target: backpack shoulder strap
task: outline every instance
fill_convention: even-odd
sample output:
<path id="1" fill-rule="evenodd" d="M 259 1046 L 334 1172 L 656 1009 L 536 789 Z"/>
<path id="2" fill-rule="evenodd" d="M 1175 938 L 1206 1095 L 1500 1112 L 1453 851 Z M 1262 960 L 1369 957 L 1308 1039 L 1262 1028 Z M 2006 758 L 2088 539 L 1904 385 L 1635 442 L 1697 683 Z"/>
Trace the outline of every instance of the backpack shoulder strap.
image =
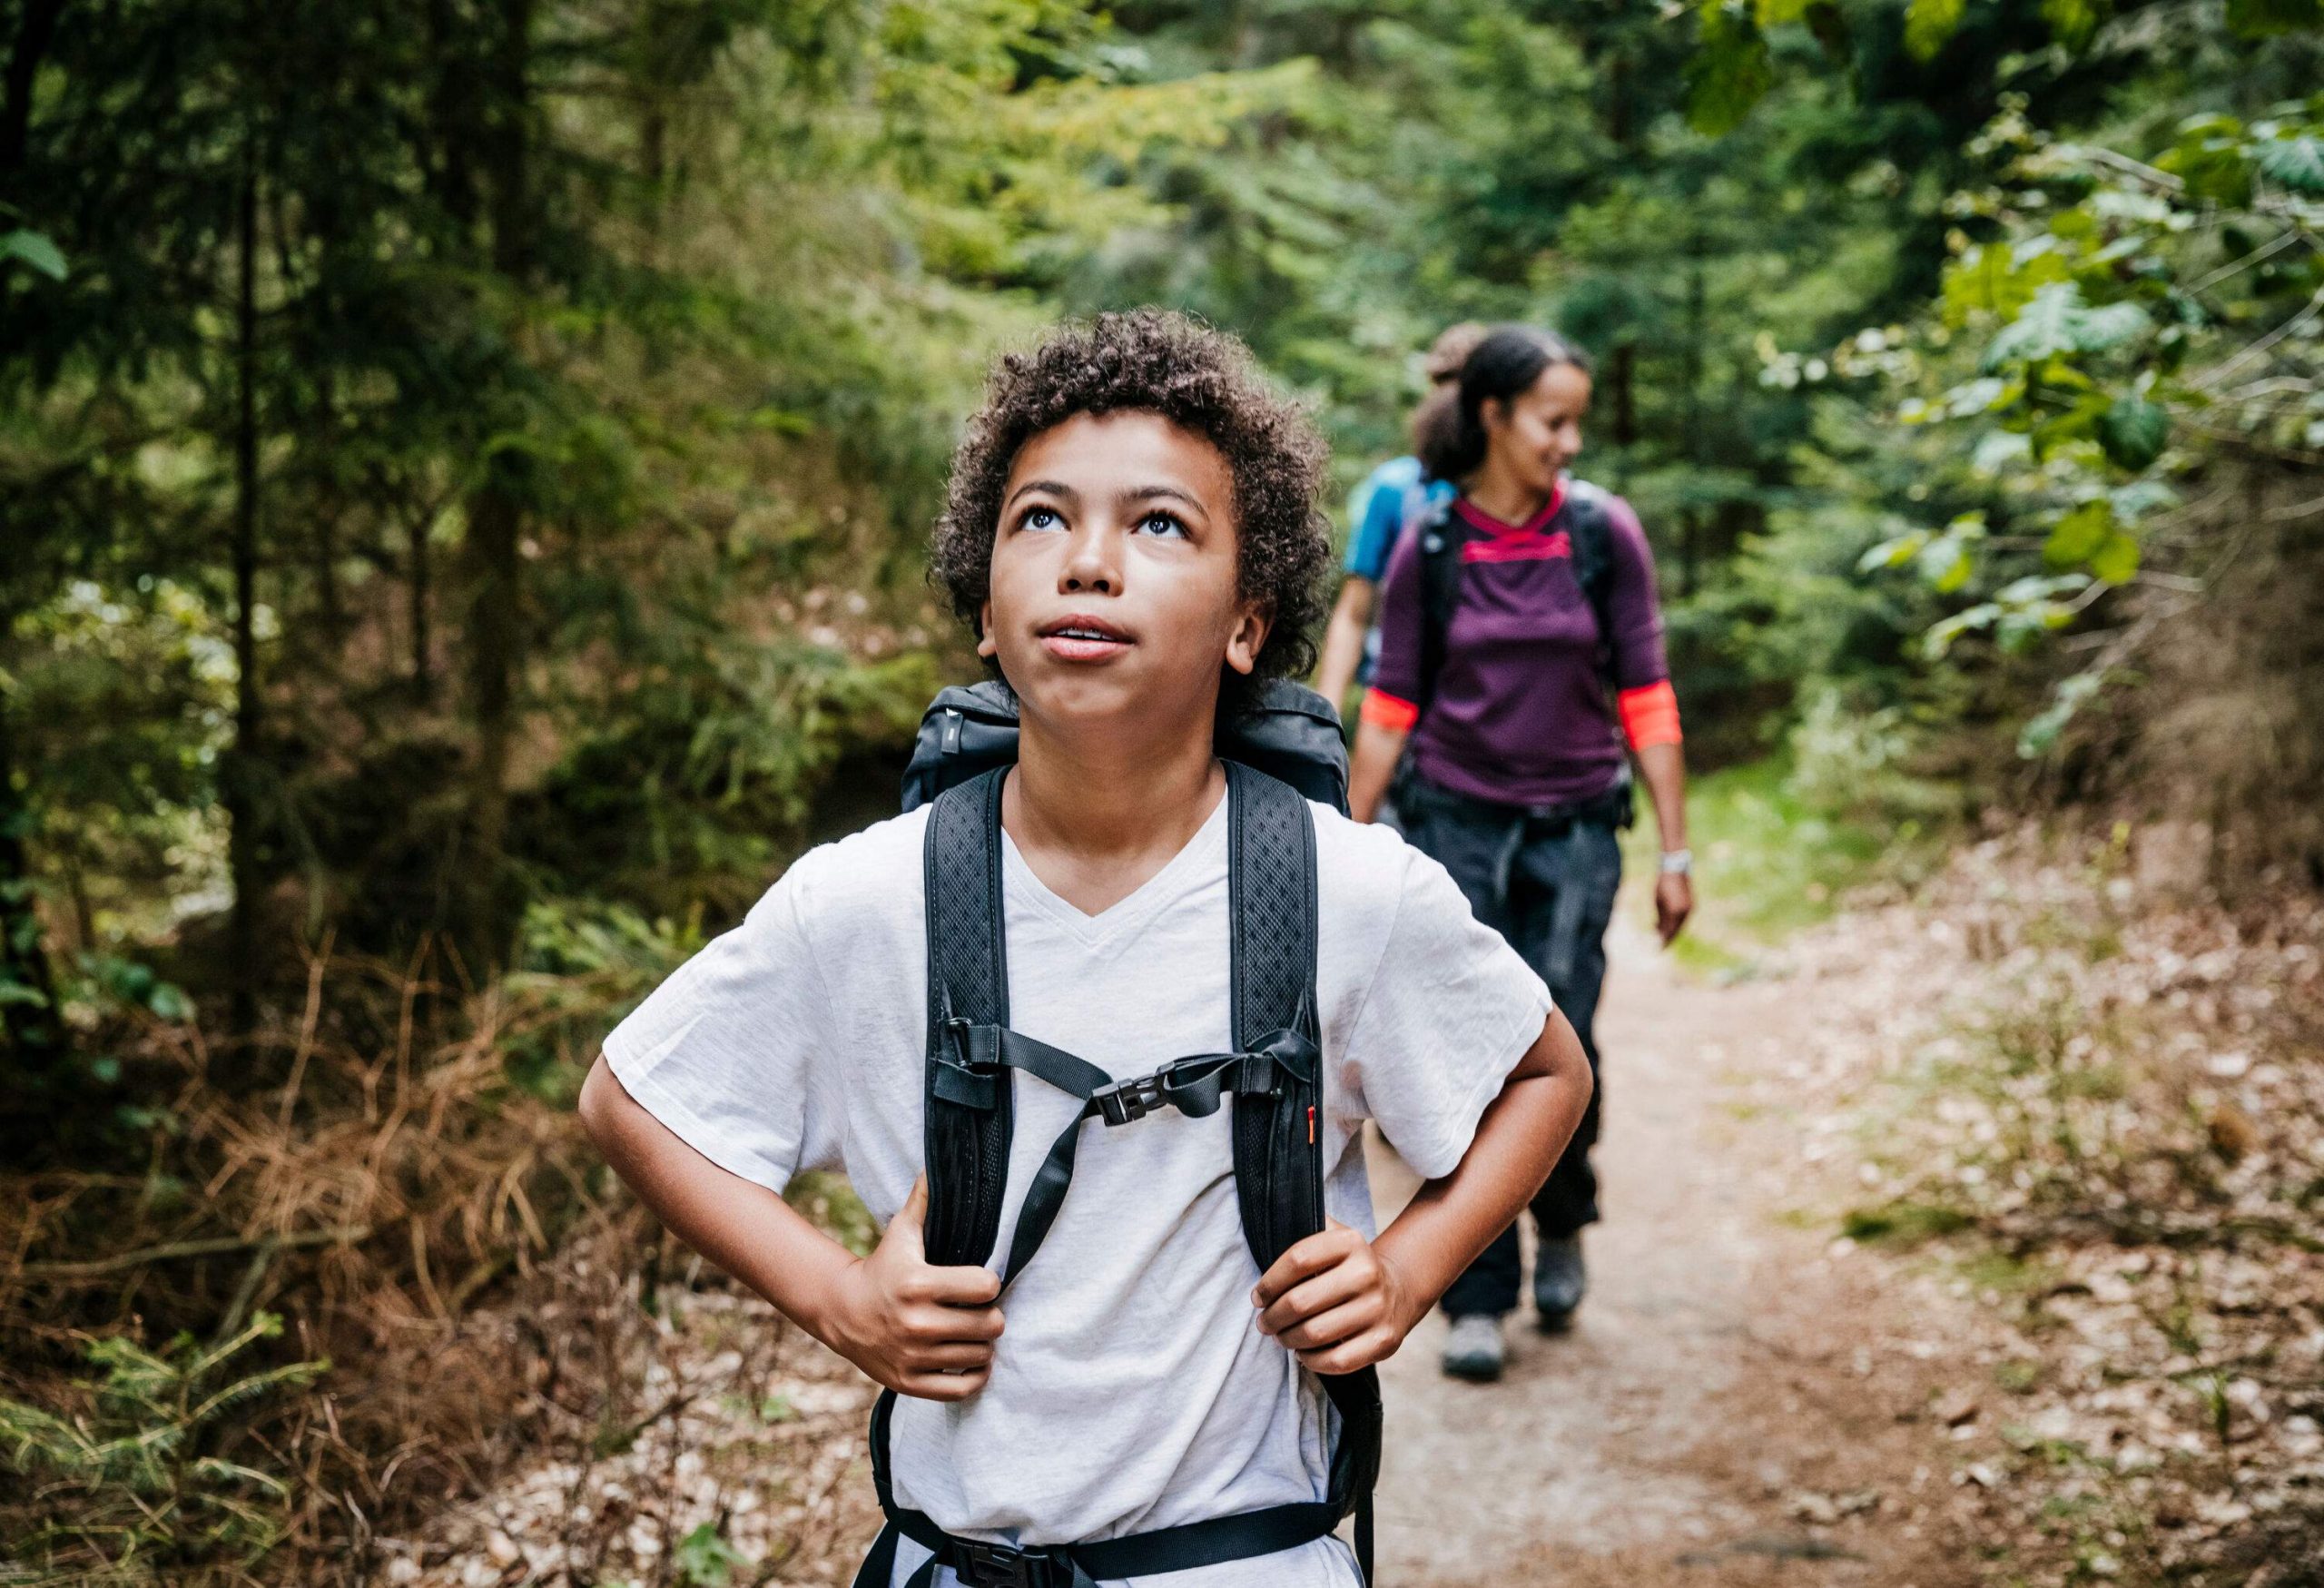
<path id="1" fill-rule="evenodd" d="M 1590 482 L 1571 479 L 1561 527 L 1567 530 L 1571 543 L 1574 573 L 1600 621 L 1601 631 L 1606 630 L 1606 605 L 1611 568 L 1611 528 L 1607 493 Z"/>
<path id="2" fill-rule="evenodd" d="M 1571 480 L 1566 503 L 1560 516 L 1560 526 L 1570 536 L 1573 573 L 1592 612 L 1600 638 L 1597 659 L 1599 675 L 1610 697 L 1612 691 L 1612 624 L 1610 616 L 1611 527 L 1606 492 L 1587 481 Z"/>
<path id="3" fill-rule="evenodd" d="M 1462 569 L 1460 548 L 1468 538 L 1463 523 L 1452 510 L 1452 499 L 1431 501 L 1417 522 L 1416 531 L 1422 538 L 1423 606 L 1418 700 L 1413 703 L 1426 710 L 1445 659 L 1452 617 L 1458 597 Z"/>
<path id="4" fill-rule="evenodd" d="M 1278 1054 L 1297 1052 L 1304 1063 L 1279 1065 L 1275 1090 L 1236 1093 L 1233 1126 L 1235 1169 L 1246 1237 L 1261 1273 L 1295 1242 L 1324 1228 L 1322 1125 L 1323 1076 L 1315 983 L 1318 919 L 1315 821 L 1305 799 L 1287 785 L 1230 762 L 1230 894 L 1234 1040 L 1241 1052 L 1272 1046 Z M 1383 1408 L 1377 1373 L 1368 1368 L 1319 1380 L 1340 1419 L 1330 1464 L 1329 1499 L 1337 1515 L 1354 1514 L 1358 1562 L 1364 1583 L 1373 1582 L 1372 1496 L 1380 1466 Z M 1287 1031 L 1298 1041 L 1269 1041 Z"/>
<path id="5" fill-rule="evenodd" d="M 1229 762 L 1229 883 L 1234 1044 L 1239 1052 L 1258 1051 L 1276 1032 L 1295 1031 L 1305 1042 L 1293 1045 L 1307 1073 L 1281 1069 L 1275 1090 L 1236 1094 L 1234 1136 L 1238 1189 L 1246 1240 L 1262 1272 L 1292 1244 L 1324 1228 L 1320 1135 L 1320 1060 L 1314 991 L 1316 927 L 1315 831 L 1307 802 L 1286 784 Z"/>
<path id="6" fill-rule="evenodd" d="M 1000 796 L 1006 769 L 995 769 L 944 791 L 931 804 L 924 843 L 928 984 L 928 1036 L 924 1108 L 924 1159 L 930 1184 L 924 1240 L 929 1262 L 943 1267 L 985 1263 L 997 1243 L 1013 1126 L 1013 1090 L 1007 1073 L 969 1070 L 960 1034 L 970 1025 L 1005 1027 L 1008 1021 L 1008 976 L 1001 884 Z"/>

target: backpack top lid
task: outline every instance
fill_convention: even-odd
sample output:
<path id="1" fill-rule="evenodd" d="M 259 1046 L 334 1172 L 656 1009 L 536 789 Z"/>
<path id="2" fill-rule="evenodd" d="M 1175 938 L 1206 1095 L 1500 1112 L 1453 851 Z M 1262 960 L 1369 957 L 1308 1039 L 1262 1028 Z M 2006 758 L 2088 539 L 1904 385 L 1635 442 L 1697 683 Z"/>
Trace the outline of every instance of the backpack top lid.
<path id="1" fill-rule="evenodd" d="M 1261 680 L 1246 711 L 1219 724 L 1216 753 L 1289 784 L 1305 797 L 1347 811 L 1348 762 L 1340 715 L 1320 695 L 1287 679 Z M 903 782 L 901 809 L 909 813 L 953 785 L 1017 759 L 1019 722 L 1016 697 L 1004 683 L 991 680 L 942 689 L 925 711 Z"/>

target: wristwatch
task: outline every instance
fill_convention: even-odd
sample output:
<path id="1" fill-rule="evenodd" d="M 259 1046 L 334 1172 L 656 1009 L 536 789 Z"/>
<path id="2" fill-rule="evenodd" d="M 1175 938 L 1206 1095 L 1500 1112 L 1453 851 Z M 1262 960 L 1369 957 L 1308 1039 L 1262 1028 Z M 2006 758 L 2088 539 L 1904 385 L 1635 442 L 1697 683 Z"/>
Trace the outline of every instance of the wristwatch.
<path id="1" fill-rule="evenodd" d="M 1692 857 L 1690 849 L 1682 848 L 1662 853 L 1659 861 L 1659 872 L 1663 874 L 1690 875 Z"/>

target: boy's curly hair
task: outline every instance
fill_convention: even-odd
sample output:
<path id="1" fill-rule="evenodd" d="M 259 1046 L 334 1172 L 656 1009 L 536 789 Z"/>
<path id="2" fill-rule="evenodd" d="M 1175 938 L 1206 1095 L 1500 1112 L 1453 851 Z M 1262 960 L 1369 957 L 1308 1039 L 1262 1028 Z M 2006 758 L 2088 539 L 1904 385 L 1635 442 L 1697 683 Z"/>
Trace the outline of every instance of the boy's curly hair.
<path id="1" fill-rule="evenodd" d="M 1323 580 L 1331 557 L 1328 528 L 1316 505 L 1327 452 L 1323 439 L 1297 405 L 1270 390 L 1241 340 L 1173 311 L 1140 310 L 1067 323 L 1031 351 L 1001 356 L 989 378 L 986 396 L 952 461 L 946 506 L 934 528 L 930 577 L 972 630 L 990 591 L 990 564 L 1009 470 L 1027 440 L 1078 414 L 1150 411 L 1209 439 L 1231 469 L 1237 530 L 1240 593 L 1269 611 L 1273 619 L 1251 677 L 1304 676 L 1315 663 L 1315 632 L 1324 612 Z M 1248 697 L 1249 682 L 1228 671 L 1222 686 L 1221 711 L 1231 714 Z"/>

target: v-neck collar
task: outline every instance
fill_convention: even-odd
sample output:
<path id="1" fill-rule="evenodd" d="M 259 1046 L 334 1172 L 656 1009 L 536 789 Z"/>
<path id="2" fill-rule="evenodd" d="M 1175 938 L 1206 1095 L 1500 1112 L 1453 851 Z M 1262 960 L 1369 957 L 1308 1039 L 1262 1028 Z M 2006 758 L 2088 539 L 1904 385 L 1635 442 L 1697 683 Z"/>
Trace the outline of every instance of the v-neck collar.
<path id="1" fill-rule="evenodd" d="M 1004 873 L 1017 887 L 1012 891 L 1072 934 L 1090 943 L 1145 922 L 1184 893 L 1200 877 L 1206 865 L 1223 851 L 1232 789 L 1222 796 L 1199 828 L 1163 866 L 1128 894 L 1095 915 L 1084 912 L 1049 887 L 1032 868 L 1004 825 L 1001 831 Z"/>
<path id="2" fill-rule="evenodd" d="M 1568 492 L 1567 478 L 1561 475 L 1549 499 L 1523 524 L 1512 524 L 1484 510 L 1465 495 L 1455 499 L 1455 510 L 1474 528 L 1495 537 L 1538 536 L 1544 533 L 1564 506 Z"/>

